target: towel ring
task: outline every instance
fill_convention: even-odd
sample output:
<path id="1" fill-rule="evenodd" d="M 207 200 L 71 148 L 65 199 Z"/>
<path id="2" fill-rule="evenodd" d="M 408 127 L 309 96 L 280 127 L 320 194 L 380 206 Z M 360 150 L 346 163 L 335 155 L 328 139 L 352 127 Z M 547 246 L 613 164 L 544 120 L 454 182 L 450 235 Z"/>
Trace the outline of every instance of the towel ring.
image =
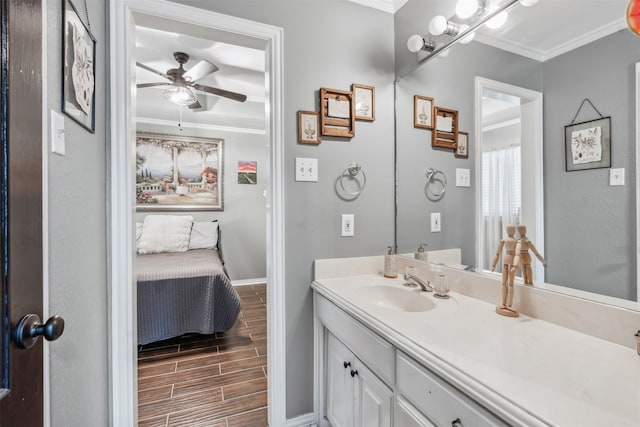
<path id="1" fill-rule="evenodd" d="M 447 184 L 446 175 L 441 171 L 433 168 L 429 168 L 425 171 L 425 175 L 427 179 L 426 187 L 427 195 L 432 197 L 435 199 L 440 199 L 445 193 Z M 430 190 L 431 184 L 434 182 L 438 182 L 441 184 L 442 188 L 440 192 L 435 192 L 432 190 Z M 438 177 L 439 174 L 442 177 Z"/>
<path id="2" fill-rule="evenodd" d="M 354 162 L 349 164 L 342 174 L 339 179 L 340 186 L 344 192 L 350 195 L 356 196 L 360 194 L 364 189 L 366 185 L 367 180 L 366 175 L 364 171 L 361 166 L 357 163 Z M 345 178 L 348 178 L 350 180 L 356 180 L 359 185 L 359 189 L 353 193 L 345 188 L 344 183 Z M 356 177 L 362 172 L 362 184 Z"/>

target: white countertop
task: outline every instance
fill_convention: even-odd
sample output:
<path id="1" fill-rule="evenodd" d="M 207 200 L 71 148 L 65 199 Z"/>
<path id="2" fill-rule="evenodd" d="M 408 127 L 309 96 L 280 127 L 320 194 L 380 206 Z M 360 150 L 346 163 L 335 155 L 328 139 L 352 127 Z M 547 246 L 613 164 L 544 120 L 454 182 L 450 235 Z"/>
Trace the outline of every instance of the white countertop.
<path id="1" fill-rule="evenodd" d="M 428 366 L 481 403 L 499 413 L 509 413 L 523 425 L 594 426 L 640 426 L 640 357 L 634 350 L 538 319 L 522 315 L 516 319 L 496 315 L 494 305 L 453 292 L 448 300 L 435 299 L 432 293 L 422 293 L 403 287 L 401 279 L 387 279 L 376 273 L 336 278 L 319 279 L 312 284 L 313 288 L 396 346 Z M 416 293 L 415 298 L 427 298 L 435 302 L 435 308 L 422 312 L 403 312 L 373 304 L 364 298 L 362 288 L 373 285 L 385 285 Z"/>

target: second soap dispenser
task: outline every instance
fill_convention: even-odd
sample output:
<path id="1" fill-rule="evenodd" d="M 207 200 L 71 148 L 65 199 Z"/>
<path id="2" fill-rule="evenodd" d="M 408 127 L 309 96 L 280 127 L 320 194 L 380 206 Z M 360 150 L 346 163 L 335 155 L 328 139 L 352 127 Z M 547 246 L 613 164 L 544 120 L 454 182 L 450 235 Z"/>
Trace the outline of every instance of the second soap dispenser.
<path id="1" fill-rule="evenodd" d="M 393 246 L 388 246 L 388 254 L 384 258 L 384 277 L 389 278 L 397 278 L 397 264 L 395 250 Z"/>
<path id="2" fill-rule="evenodd" d="M 424 246 L 428 245 L 426 243 L 422 243 L 414 254 L 414 258 L 417 260 L 423 261 L 427 261 L 427 254 L 424 247 Z"/>

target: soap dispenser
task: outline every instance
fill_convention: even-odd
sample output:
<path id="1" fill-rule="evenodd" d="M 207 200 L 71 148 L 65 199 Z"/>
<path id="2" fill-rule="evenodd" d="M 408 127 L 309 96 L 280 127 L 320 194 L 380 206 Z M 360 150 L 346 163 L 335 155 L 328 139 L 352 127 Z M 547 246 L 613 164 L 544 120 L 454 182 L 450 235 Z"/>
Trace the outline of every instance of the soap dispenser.
<path id="1" fill-rule="evenodd" d="M 424 247 L 424 246 L 428 245 L 425 243 L 420 243 L 419 247 L 415 253 L 414 254 L 414 258 L 417 260 L 423 261 L 427 261 L 427 254 Z"/>
<path id="2" fill-rule="evenodd" d="M 389 278 L 397 278 L 397 264 L 395 250 L 393 246 L 388 246 L 388 254 L 384 258 L 384 277 Z"/>

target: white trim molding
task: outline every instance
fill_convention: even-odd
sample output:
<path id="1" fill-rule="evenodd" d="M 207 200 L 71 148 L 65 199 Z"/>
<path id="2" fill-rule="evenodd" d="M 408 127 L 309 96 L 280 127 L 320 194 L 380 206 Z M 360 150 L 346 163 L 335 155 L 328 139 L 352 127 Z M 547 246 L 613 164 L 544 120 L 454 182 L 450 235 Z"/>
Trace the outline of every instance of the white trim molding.
<path id="1" fill-rule="evenodd" d="M 186 122 L 181 121 L 180 124 L 182 128 L 195 129 L 201 129 L 215 131 L 239 133 L 250 134 L 265 135 L 266 131 L 263 129 L 258 129 L 234 127 L 208 124 L 204 123 Z M 176 123 L 177 122 L 168 120 L 142 117 L 136 117 L 136 123 L 163 126 L 171 126 L 175 127 Z"/>
<path id="2" fill-rule="evenodd" d="M 317 424 L 314 421 L 314 413 L 308 413 L 310 414 L 305 414 L 292 419 L 287 420 L 286 427 L 316 427 Z"/>
<path id="3" fill-rule="evenodd" d="M 270 152 L 267 203 L 267 267 L 268 367 L 269 424 L 275 426 L 286 425 L 286 389 L 285 302 L 284 193 L 283 32 L 281 28 L 208 11 L 163 0 L 150 1 L 138 0 L 111 0 L 110 5 L 110 127 L 111 131 L 109 193 L 110 200 L 109 221 L 109 332 L 109 368 L 110 426 L 136 426 L 137 407 L 136 396 L 136 345 L 135 302 L 133 266 L 135 252 L 133 246 L 135 209 L 133 187 L 135 172 L 135 148 L 133 144 L 123 144 L 122 141 L 133 141 L 135 133 L 135 44 L 135 28 L 134 17 L 138 15 L 158 17 L 242 35 L 265 42 L 267 104 L 265 110 Z"/>
<path id="4" fill-rule="evenodd" d="M 637 285 L 637 291 L 636 300 L 640 303 L 640 175 L 638 172 L 638 165 L 640 165 L 640 150 L 637 148 L 640 147 L 640 61 L 635 64 L 635 114 L 636 152 L 636 204 L 636 263 Z"/>

